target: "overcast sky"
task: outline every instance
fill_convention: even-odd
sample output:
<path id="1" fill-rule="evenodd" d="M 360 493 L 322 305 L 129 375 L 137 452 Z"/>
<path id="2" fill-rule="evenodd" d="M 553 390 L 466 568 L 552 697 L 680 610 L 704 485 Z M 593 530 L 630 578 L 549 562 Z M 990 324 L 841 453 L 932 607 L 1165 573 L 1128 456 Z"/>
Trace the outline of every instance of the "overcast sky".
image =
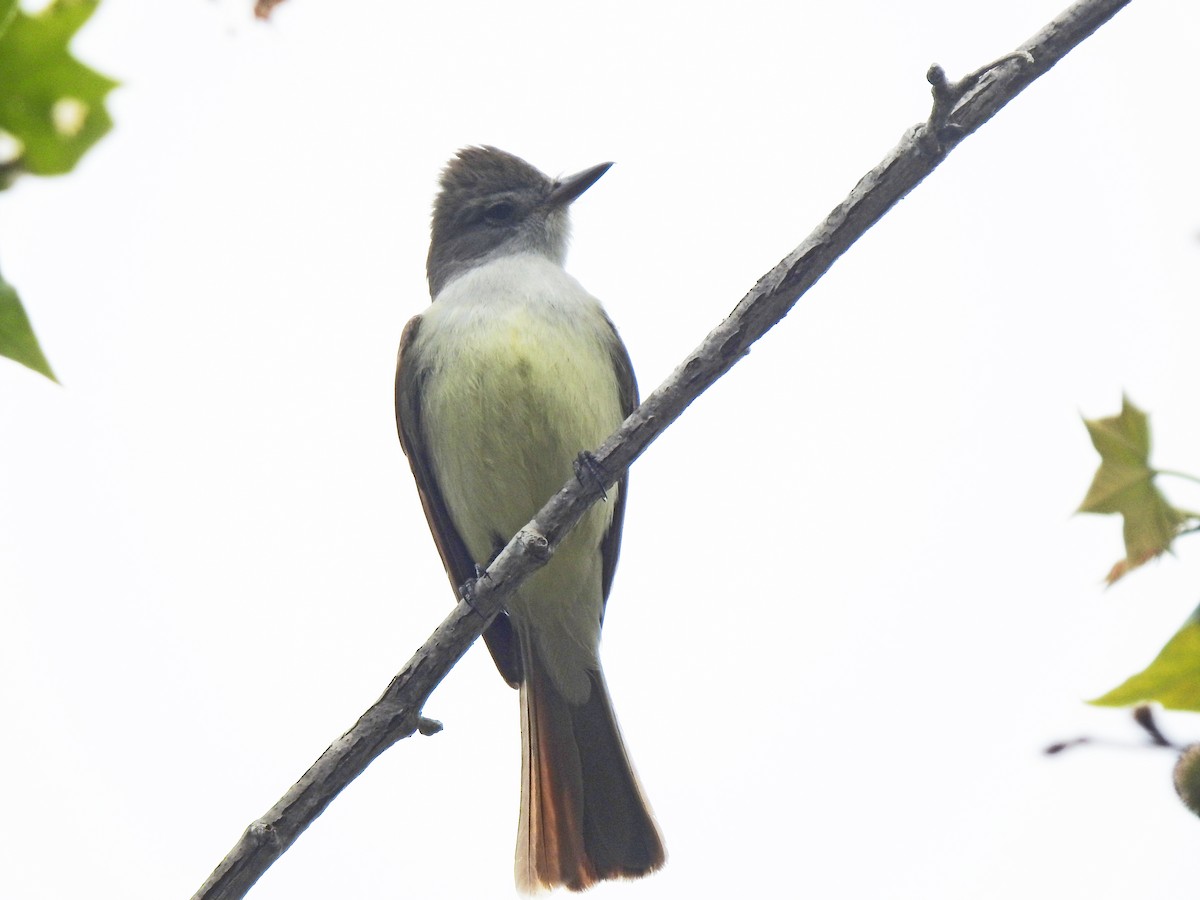
<path id="1" fill-rule="evenodd" d="M 928 64 L 958 75 L 1018 46 L 1058 13 L 1065 0 L 776 3 L 539 2 L 414 4 L 288 0 L 267 25 L 251 21 L 249 0 L 108 0 L 75 44 L 80 57 L 124 83 L 110 100 L 117 127 L 69 177 L 24 181 L 0 199 L 0 267 L 20 290 L 62 387 L 0 359 L 0 760 L 8 777 L 0 823 L 0 897 L 187 900 L 236 840 L 367 707 L 449 609 L 452 599 L 395 435 L 391 395 L 396 344 L 405 321 L 429 302 L 422 271 L 439 168 L 463 144 L 495 143 L 555 175 L 611 159 L 617 164 L 577 205 L 569 270 L 605 303 L 629 347 L 645 394 L 929 111 Z M 1200 130 L 1194 113 L 1200 6 L 1138 0 L 984 127 L 841 260 L 798 307 L 634 466 L 621 563 L 607 617 L 602 658 L 625 735 L 670 849 L 667 868 L 646 881 L 597 887 L 592 897 L 1167 898 L 1195 895 L 1200 822 L 1175 801 L 1165 751 L 1089 748 L 1047 760 L 1043 746 L 1082 733 L 1138 742 L 1125 714 L 1083 705 L 1146 664 L 1196 605 L 1200 560 L 1192 545 L 1105 592 L 1100 579 L 1122 552 L 1117 520 L 1073 516 L 1097 462 L 1079 418 L 1115 414 L 1123 391 L 1152 413 L 1158 465 L 1200 472 L 1195 350 L 1200 327 Z M 454 670 L 424 710 L 447 729 L 394 746 L 329 808 L 250 893 L 254 899 L 510 897 L 519 787 L 518 704 L 479 646 Z M 1195 716 L 1163 719 L 1180 740 L 1200 737 Z M 1164 484 L 1178 504 L 1200 507 L 1196 489 Z"/>

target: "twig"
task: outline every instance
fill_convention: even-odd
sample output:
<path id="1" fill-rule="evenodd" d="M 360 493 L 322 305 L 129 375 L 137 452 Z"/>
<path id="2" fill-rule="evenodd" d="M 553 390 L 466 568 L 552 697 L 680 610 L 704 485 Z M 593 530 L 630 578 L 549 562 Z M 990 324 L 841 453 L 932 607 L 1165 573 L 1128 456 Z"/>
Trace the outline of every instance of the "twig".
<path id="1" fill-rule="evenodd" d="M 942 85 L 935 117 L 908 130 L 901 141 L 802 244 L 762 278 L 734 310 L 594 454 L 598 469 L 607 475 L 608 486 L 591 479 L 571 479 L 512 540 L 473 587 L 470 605 L 462 600 L 353 728 L 334 743 L 270 811 L 251 826 L 192 900 L 230 900 L 240 898 L 336 796 L 385 749 L 416 731 L 424 701 L 526 577 L 547 561 L 556 546 L 587 509 L 688 405 L 747 353 L 750 346 L 786 315 L 799 299 L 859 237 L 942 162 L 948 152 L 1122 8 L 1130 0 L 1086 0 L 1073 5 L 1017 51 L 1020 61 L 1010 64 L 1011 55 L 973 75 L 970 88 L 960 93 Z"/>
<path id="2" fill-rule="evenodd" d="M 1093 746 L 1150 747 L 1184 750 L 1186 746 L 1169 740 L 1158 727 L 1152 708 L 1148 705 L 1140 705 L 1132 710 L 1131 716 L 1134 721 L 1150 738 L 1149 744 L 1143 743 L 1132 745 L 1127 743 L 1081 736 L 1073 739 L 1054 743 L 1044 749 L 1045 754 L 1054 755 L 1077 746 L 1089 745 Z"/>
<path id="3" fill-rule="evenodd" d="M 0 161 L 0 190 L 4 190 L 12 186 L 18 176 L 26 171 L 23 156 L 17 156 L 13 158 Z"/>
<path id="4" fill-rule="evenodd" d="M 934 137 L 937 147 L 944 147 L 958 142 L 964 135 L 960 125 L 949 121 L 958 104 L 983 82 L 986 77 L 991 76 L 1002 66 L 1010 62 L 1032 65 L 1037 61 L 1027 50 L 1018 50 L 1007 54 L 954 82 L 950 82 L 943 68 L 935 63 L 927 72 L 926 78 L 932 87 L 934 106 L 929 119 L 927 135 Z"/>
<path id="5" fill-rule="evenodd" d="M 1153 714 L 1152 708 L 1147 705 L 1142 705 L 1135 708 L 1132 713 L 1135 722 L 1146 732 L 1155 746 L 1176 749 L 1183 749 L 1181 745 L 1177 745 L 1168 739 L 1159 728 Z"/>

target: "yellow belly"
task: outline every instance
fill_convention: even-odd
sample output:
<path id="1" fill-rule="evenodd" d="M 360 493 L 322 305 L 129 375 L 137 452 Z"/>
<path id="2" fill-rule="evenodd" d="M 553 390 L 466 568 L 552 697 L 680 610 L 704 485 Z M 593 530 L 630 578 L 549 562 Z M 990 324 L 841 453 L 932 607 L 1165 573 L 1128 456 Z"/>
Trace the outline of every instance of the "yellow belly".
<path id="1" fill-rule="evenodd" d="M 495 303 L 440 307 L 441 298 L 422 320 L 423 358 L 437 361 L 425 380 L 422 404 L 423 427 L 439 487 L 458 530 L 478 563 L 485 564 L 573 475 L 573 462 L 581 451 L 595 449 L 623 420 L 617 375 L 605 340 L 612 341 L 611 329 L 596 304 L 595 315 L 579 316 L 543 303 L 509 302 L 502 291 Z M 596 504 L 563 543 L 549 563 L 526 582 L 508 607 L 520 632 L 534 631 L 555 681 L 566 692 L 586 691 L 586 670 L 595 666 L 602 598 L 601 540 L 611 521 L 615 494 L 610 491 L 609 502 Z"/>

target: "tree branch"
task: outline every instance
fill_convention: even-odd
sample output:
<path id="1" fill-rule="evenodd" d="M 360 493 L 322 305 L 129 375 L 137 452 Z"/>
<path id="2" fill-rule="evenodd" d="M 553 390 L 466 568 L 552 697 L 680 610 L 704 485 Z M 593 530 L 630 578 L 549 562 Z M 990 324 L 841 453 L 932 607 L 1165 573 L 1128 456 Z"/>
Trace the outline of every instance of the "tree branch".
<path id="1" fill-rule="evenodd" d="M 1072 6 L 1016 51 L 952 84 L 936 65 L 928 74 L 935 100 L 930 119 L 909 129 L 895 148 L 865 176 L 812 234 L 756 284 L 733 311 L 594 454 L 610 486 L 668 425 L 680 416 L 686 407 L 748 352 L 749 346 L 785 316 L 798 300 L 858 238 L 941 163 L 947 153 L 1127 4 L 1130 0 L 1085 0 Z M 507 546 L 457 606 L 352 728 L 332 744 L 276 805 L 250 827 L 192 900 L 230 900 L 242 897 L 271 864 L 354 778 L 388 747 L 418 730 L 427 734 L 441 726 L 421 717 L 421 708 L 435 687 L 478 637 L 520 583 L 549 559 L 555 547 L 603 491 L 595 479 L 569 481 Z"/>

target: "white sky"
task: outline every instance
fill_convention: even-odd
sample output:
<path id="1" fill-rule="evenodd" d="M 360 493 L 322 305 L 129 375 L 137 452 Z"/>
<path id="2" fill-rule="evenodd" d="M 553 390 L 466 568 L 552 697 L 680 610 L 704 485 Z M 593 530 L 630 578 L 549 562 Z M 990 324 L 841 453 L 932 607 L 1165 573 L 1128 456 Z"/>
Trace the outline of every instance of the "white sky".
<path id="1" fill-rule="evenodd" d="M 440 165 L 462 144 L 495 143 L 556 174 L 611 159 L 618 163 L 576 207 L 570 270 L 608 305 L 649 393 L 767 269 L 793 247 L 929 108 L 925 69 L 936 60 L 954 76 L 1012 49 L 1057 14 L 1065 0 L 799 3 L 285 3 L 269 26 L 252 23 L 245 2 L 109 0 L 75 45 L 81 56 L 125 83 L 110 102 L 118 127 L 69 178 L 24 182 L 1 199 L 0 266 L 22 292 L 62 388 L 0 360 L 0 641 L 0 761 L 8 775 L 0 826 L 0 897 L 188 898 L 239 836 L 376 697 L 452 601 L 393 430 L 391 398 L 395 346 L 405 319 L 424 308 L 428 214 Z M 1123 714 L 1082 705 L 1145 664 L 1198 602 L 1192 545 L 1106 593 L 1099 580 L 1120 553 L 1118 521 L 1072 516 L 1097 462 L 1078 417 L 1115 414 L 1123 390 L 1153 414 L 1159 465 L 1200 471 L 1195 345 L 1200 328 L 1200 133 L 1194 113 L 1200 6 L 1138 1 L 973 137 L 848 254 L 796 310 L 638 462 L 602 655 L 623 728 L 670 847 L 668 868 L 649 880 L 595 889 L 592 897 L 1108 898 L 1192 896 L 1200 873 L 1200 823 L 1174 800 L 1169 753 L 1092 748 L 1047 761 L 1042 746 L 1080 733 L 1138 740 Z M 475 647 L 427 705 L 446 732 L 395 746 L 346 791 L 253 890 L 253 899 L 510 897 L 519 782 L 518 700 Z M 1164 718 L 1178 738 L 1200 735 L 1194 716 Z M 1177 503 L 1200 506 L 1184 485 L 1167 485 Z"/>

